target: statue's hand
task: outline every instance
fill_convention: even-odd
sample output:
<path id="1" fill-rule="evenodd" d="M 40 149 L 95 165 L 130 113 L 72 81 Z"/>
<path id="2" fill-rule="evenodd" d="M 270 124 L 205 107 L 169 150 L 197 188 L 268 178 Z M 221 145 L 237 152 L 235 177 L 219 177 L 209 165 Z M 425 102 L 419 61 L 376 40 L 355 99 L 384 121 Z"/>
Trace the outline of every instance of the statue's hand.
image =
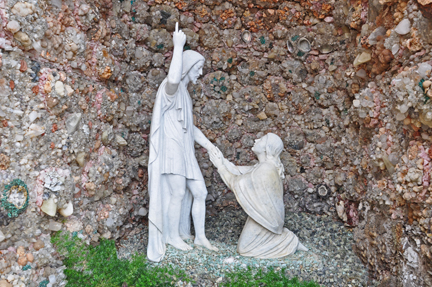
<path id="1" fill-rule="evenodd" d="M 210 159 L 214 165 L 218 168 L 224 165 L 223 160 L 224 158 L 222 152 L 215 146 L 213 146 L 209 151 Z"/>
<path id="2" fill-rule="evenodd" d="M 177 21 L 175 30 L 173 34 L 173 41 L 174 47 L 179 47 L 183 48 L 186 42 L 186 36 L 183 31 L 179 30 L 178 27 L 178 23 Z"/>

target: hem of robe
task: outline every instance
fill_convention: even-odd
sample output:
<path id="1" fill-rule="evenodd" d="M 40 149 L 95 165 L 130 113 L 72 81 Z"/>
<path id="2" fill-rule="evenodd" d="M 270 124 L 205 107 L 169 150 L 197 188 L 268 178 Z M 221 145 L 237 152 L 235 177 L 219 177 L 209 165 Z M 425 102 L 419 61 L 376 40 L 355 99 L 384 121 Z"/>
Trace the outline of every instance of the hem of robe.
<path id="1" fill-rule="evenodd" d="M 297 249 L 299 242 L 298 237 L 292 232 L 286 228 L 283 228 L 282 234 L 276 234 L 268 230 L 263 227 L 250 217 L 248 218 L 238 241 L 237 250 L 240 255 L 247 257 L 252 257 L 264 259 L 272 259 L 284 257 L 293 254 Z"/>

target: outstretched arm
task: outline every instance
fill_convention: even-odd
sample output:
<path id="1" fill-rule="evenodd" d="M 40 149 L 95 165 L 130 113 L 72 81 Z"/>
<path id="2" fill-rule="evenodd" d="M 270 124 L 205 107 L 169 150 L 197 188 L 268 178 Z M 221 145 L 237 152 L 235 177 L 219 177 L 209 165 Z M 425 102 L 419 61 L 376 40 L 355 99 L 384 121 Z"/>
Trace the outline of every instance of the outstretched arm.
<path id="1" fill-rule="evenodd" d="M 216 146 L 215 148 L 209 151 L 210 157 L 210 159 L 215 166 L 218 170 L 218 172 L 225 183 L 228 187 L 232 189 L 232 183 L 234 179 L 238 176 L 230 171 L 224 163 L 224 161 L 227 161 L 223 156 L 219 149 Z"/>
<path id="2" fill-rule="evenodd" d="M 207 150 L 211 149 L 211 148 L 215 146 L 205 137 L 205 136 L 195 125 L 194 128 L 194 139 L 196 142 Z"/>
<path id="3" fill-rule="evenodd" d="M 173 39 L 174 49 L 171 63 L 168 74 L 168 81 L 166 85 L 165 90 L 168 95 L 173 95 L 176 93 L 179 84 L 181 80 L 182 72 L 182 66 L 183 48 L 186 42 L 186 36 L 183 32 L 178 30 L 178 23 L 177 21 L 175 31 L 173 34 Z"/>

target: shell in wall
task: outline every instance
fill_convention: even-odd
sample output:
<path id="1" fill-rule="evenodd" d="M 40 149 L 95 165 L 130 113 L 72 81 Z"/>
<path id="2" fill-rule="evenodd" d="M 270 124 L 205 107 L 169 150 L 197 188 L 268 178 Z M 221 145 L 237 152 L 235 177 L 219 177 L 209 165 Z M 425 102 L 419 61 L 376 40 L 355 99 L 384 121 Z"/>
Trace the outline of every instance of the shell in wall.
<path id="1" fill-rule="evenodd" d="M 295 48 L 293 43 L 289 40 L 287 40 L 287 46 L 288 50 L 290 53 L 294 53 L 295 52 Z"/>
<path id="2" fill-rule="evenodd" d="M 241 36 L 243 41 L 246 43 L 247 43 L 251 42 L 252 38 L 252 34 L 248 31 L 247 30 L 243 31 Z"/>
<path id="3" fill-rule="evenodd" d="M 299 50 L 305 53 L 308 53 L 311 49 L 311 45 L 308 39 L 304 38 L 299 39 L 297 45 Z"/>

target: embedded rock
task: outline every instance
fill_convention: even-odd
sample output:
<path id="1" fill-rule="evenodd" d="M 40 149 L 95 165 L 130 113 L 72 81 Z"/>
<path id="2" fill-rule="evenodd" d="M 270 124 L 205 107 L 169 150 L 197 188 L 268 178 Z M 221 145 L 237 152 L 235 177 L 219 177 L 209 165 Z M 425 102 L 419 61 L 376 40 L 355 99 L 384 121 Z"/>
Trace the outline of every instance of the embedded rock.
<path id="1" fill-rule="evenodd" d="M 410 19 L 404 19 L 396 26 L 395 31 L 400 35 L 405 35 L 409 33 L 410 32 L 411 24 L 409 20 Z"/>
<path id="2" fill-rule="evenodd" d="M 81 113 L 77 113 L 70 115 L 66 121 L 66 128 L 68 133 L 71 134 L 72 134 L 77 130 L 79 122 L 80 122 L 82 115 Z"/>

